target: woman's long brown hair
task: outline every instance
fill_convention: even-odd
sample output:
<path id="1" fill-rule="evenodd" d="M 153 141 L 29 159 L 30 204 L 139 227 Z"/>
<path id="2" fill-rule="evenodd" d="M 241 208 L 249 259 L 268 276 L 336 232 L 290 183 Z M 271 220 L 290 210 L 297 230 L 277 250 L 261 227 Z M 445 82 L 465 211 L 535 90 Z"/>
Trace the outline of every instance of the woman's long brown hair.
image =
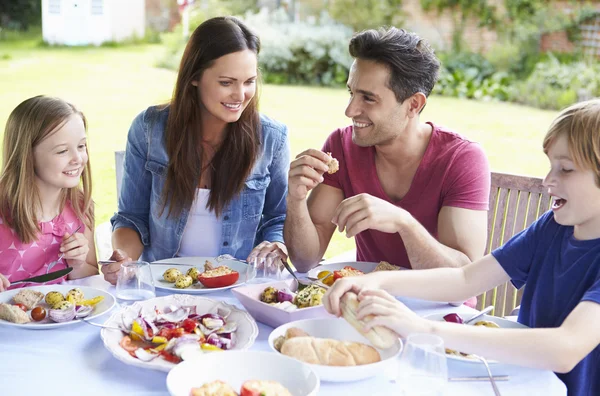
<path id="1" fill-rule="evenodd" d="M 85 116 L 71 104 L 57 98 L 42 96 L 36 96 L 21 103 L 11 112 L 6 125 L 3 147 L 3 165 L 0 177 L 0 216 L 17 234 L 21 242 L 28 243 L 36 240 L 40 230 L 36 214 L 41 208 L 41 202 L 35 180 L 33 149 L 43 140 L 63 125 L 71 115 L 77 115 L 81 117 L 87 132 L 87 122 Z M 93 229 L 94 221 L 92 195 L 91 166 L 88 158 L 81 177 L 81 186 L 63 189 L 61 212 L 66 201 L 70 202 L 75 213 L 89 228 Z"/>
<path id="2" fill-rule="evenodd" d="M 193 203 L 200 178 L 204 153 L 200 143 L 203 135 L 200 110 L 201 106 L 197 88 L 191 83 L 200 79 L 204 71 L 213 65 L 216 59 L 228 54 L 249 49 L 258 55 L 260 48 L 260 39 L 241 22 L 234 17 L 217 17 L 205 21 L 194 31 L 184 51 L 169 112 L 165 135 L 167 152 L 169 159 L 161 212 L 168 206 L 168 216 L 177 217 Z M 225 139 L 213 158 L 211 173 L 212 184 L 207 207 L 218 216 L 224 208 L 244 188 L 244 183 L 251 171 L 260 150 L 260 120 L 257 107 L 257 94 L 249 103 L 237 122 L 228 124 Z"/>

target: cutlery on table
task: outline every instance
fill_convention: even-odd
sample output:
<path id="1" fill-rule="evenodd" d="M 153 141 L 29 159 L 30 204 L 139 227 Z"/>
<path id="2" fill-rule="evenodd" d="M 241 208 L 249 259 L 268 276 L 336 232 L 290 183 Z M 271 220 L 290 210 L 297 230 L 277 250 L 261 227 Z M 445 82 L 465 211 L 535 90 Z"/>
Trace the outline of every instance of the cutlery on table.
<path id="1" fill-rule="evenodd" d="M 449 376 L 448 381 L 453 382 L 467 382 L 486 381 L 490 381 L 490 377 L 486 376 L 467 376 L 465 377 L 450 377 Z M 511 378 L 507 375 L 503 376 L 493 376 L 494 381 L 507 381 Z"/>
<path id="2" fill-rule="evenodd" d="M 53 267 L 63 258 L 65 253 L 63 252 L 58 258 L 57 260 L 50 263 L 47 268 L 46 273 L 47 275 Z M 72 233 L 71 235 L 72 235 L 76 233 L 81 229 L 82 225 L 81 225 L 75 229 Z"/>
<path id="3" fill-rule="evenodd" d="M 488 374 L 488 378 L 492 386 L 495 396 L 501 396 L 500 392 L 498 388 L 494 377 L 491 372 L 490 368 L 486 359 L 482 357 L 477 355 L 473 355 L 474 357 L 483 363 L 486 369 Z"/>
<path id="4" fill-rule="evenodd" d="M 43 283 L 60 278 L 70 273 L 74 269 L 71 267 L 67 267 L 67 268 L 57 271 L 38 276 L 33 277 L 12 282 L 11 281 L 11 285 L 22 283 Z"/>
<path id="5" fill-rule="evenodd" d="M 477 319 L 481 318 L 484 315 L 488 313 L 494 309 L 494 306 L 488 306 L 478 313 L 476 314 L 472 317 L 467 320 L 464 321 L 464 324 L 468 324 L 473 322 Z"/>

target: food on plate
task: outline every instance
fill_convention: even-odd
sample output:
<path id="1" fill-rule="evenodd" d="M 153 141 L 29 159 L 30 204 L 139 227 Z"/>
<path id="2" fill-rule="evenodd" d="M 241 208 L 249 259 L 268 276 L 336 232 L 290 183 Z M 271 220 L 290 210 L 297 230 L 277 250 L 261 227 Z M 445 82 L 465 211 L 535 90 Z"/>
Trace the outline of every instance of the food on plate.
<path id="1" fill-rule="evenodd" d="M 452 313 L 448 314 L 443 317 L 444 321 L 454 323 L 463 324 L 464 321 L 463 320 L 461 316 L 455 313 Z"/>
<path id="2" fill-rule="evenodd" d="M 197 278 L 200 283 L 204 286 L 208 288 L 216 288 L 229 286 L 237 282 L 239 278 L 239 272 L 236 271 L 224 265 L 214 268 L 210 262 L 206 261 L 204 268 L 204 272 L 200 273 Z"/>
<path id="3" fill-rule="evenodd" d="M 44 297 L 44 293 L 37 291 L 29 289 L 25 289 L 18 292 L 13 298 L 14 304 L 22 304 L 29 310 L 39 303 Z"/>
<path id="4" fill-rule="evenodd" d="M 50 318 L 54 321 L 58 323 L 70 321 L 74 319 L 76 315 L 76 306 L 72 303 L 68 301 L 61 301 L 55 305 L 51 308 L 48 314 Z"/>
<path id="5" fill-rule="evenodd" d="M 0 303 L 0 319 L 19 324 L 29 323 L 31 321 L 27 313 L 17 306 L 4 303 Z"/>
<path id="6" fill-rule="evenodd" d="M 299 308 L 312 307 L 317 306 L 322 304 L 322 298 L 326 291 L 325 289 L 316 285 L 309 285 L 309 286 L 298 292 L 294 300 L 294 304 Z"/>
<path id="7" fill-rule="evenodd" d="M 45 302 L 51 307 L 60 302 L 65 300 L 64 296 L 60 292 L 56 291 L 52 291 L 48 293 L 47 293 L 45 297 Z"/>
<path id="8" fill-rule="evenodd" d="M 35 307 L 31 312 L 31 316 L 34 321 L 40 321 L 46 318 L 47 313 L 45 309 L 43 307 L 39 306 L 37 307 Z"/>
<path id="9" fill-rule="evenodd" d="M 183 289 L 188 287 L 192 285 L 193 283 L 193 279 L 188 275 L 181 275 L 176 279 L 175 284 L 175 288 Z"/>
<path id="10" fill-rule="evenodd" d="M 175 268 L 168 268 L 163 274 L 163 279 L 168 282 L 172 283 L 176 282 L 177 278 L 182 275 L 181 271 L 179 269 Z"/>
<path id="11" fill-rule="evenodd" d="M 311 336 L 303 330 L 295 327 L 292 327 L 287 329 L 285 335 L 277 337 L 273 342 L 273 346 L 277 351 L 281 352 L 281 346 L 282 348 L 284 342 L 292 338 L 296 337 L 300 337 Z"/>
<path id="12" fill-rule="evenodd" d="M 334 282 L 334 280 L 333 273 L 329 271 L 325 270 L 318 272 L 317 278 L 324 284 L 328 286 L 332 286 Z"/>
<path id="13" fill-rule="evenodd" d="M 345 277 L 358 276 L 363 275 L 365 274 L 361 271 L 350 266 L 345 266 L 343 269 L 339 270 L 333 272 L 334 282 L 339 279 Z"/>
<path id="14" fill-rule="evenodd" d="M 28 310 L 26 306 L 20 303 L 15 303 L 17 304 L 12 304 L 15 306 L 19 308 L 25 312 L 29 311 Z"/>
<path id="15" fill-rule="evenodd" d="M 461 316 L 455 313 L 450 313 L 443 317 L 444 321 L 452 323 L 461 324 L 464 322 Z M 474 359 L 475 357 L 471 354 L 466 353 L 446 348 L 445 350 L 446 354 L 465 358 Z M 491 321 L 482 320 L 475 323 L 474 326 L 482 326 L 490 328 L 500 328 L 499 325 Z"/>
<path id="16" fill-rule="evenodd" d="M 357 295 L 352 292 L 347 292 L 341 297 L 340 306 L 343 318 L 370 341 L 376 348 L 382 349 L 386 349 L 394 346 L 398 338 L 398 336 L 391 330 L 385 327 L 379 326 L 375 326 L 365 333 L 364 328 L 365 324 L 374 318 L 374 315 L 369 315 L 362 319 L 358 320 L 356 314 L 359 304 Z"/>
<path id="17" fill-rule="evenodd" d="M 234 389 L 228 384 L 220 380 L 216 380 L 205 384 L 200 387 L 191 389 L 190 396 L 238 396 Z"/>
<path id="18" fill-rule="evenodd" d="M 65 300 L 66 300 L 74 304 L 77 304 L 84 299 L 84 293 L 79 288 L 76 288 L 69 290 L 65 296 Z"/>
<path id="19" fill-rule="evenodd" d="M 260 380 L 249 380 L 242 384 L 239 396 L 291 396 L 291 393 L 282 385 L 278 382 L 274 381 Z M 234 389 L 228 384 L 220 380 L 215 380 L 200 387 L 191 389 L 190 396 L 238 396 Z"/>
<path id="20" fill-rule="evenodd" d="M 292 396 L 288 389 L 278 382 L 274 381 L 260 380 L 250 380 L 243 383 L 240 392 L 240 396 Z"/>
<path id="21" fill-rule="evenodd" d="M 200 272 L 197 268 L 193 267 L 189 269 L 188 270 L 186 274 L 187 275 L 192 278 L 193 283 L 197 283 L 198 281 L 198 276 L 200 273 Z"/>
<path id="22" fill-rule="evenodd" d="M 295 358 L 306 363 L 333 366 L 354 366 L 374 363 L 380 361 L 381 357 L 376 349 L 368 345 L 356 342 L 341 341 L 332 339 L 309 337 L 296 337 L 286 340 L 281 347 L 281 353 L 287 356 Z"/>
<path id="23" fill-rule="evenodd" d="M 235 322 L 226 320 L 231 311 L 219 308 L 213 313 L 197 313 L 197 306 L 169 306 L 162 309 L 153 309 L 140 312 L 130 323 L 123 322 L 123 328 L 126 334 L 119 344 L 134 358 L 147 362 L 159 357 L 173 363 L 179 363 L 186 353 L 198 353 L 227 350 L 235 347 L 237 326 Z"/>
<path id="24" fill-rule="evenodd" d="M 273 287 L 268 287 L 261 293 L 260 297 L 260 301 L 270 304 L 271 303 L 275 303 L 279 302 L 278 299 L 278 289 L 277 289 Z"/>
<path id="25" fill-rule="evenodd" d="M 381 261 L 373 271 L 373 272 L 380 271 L 392 271 L 401 269 L 399 267 L 389 263 L 385 261 Z"/>
<path id="26" fill-rule="evenodd" d="M 490 328 L 500 328 L 500 326 L 494 322 L 490 321 L 482 320 L 475 323 L 474 326 L 482 326 Z"/>
<path id="27" fill-rule="evenodd" d="M 327 152 L 328 156 L 331 158 L 327 164 L 328 168 L 329 166 L 328 172 L 329 174 L 333 174 L 337 172 L 339 169 L 339 162 L 337 159 L 333 158 L 331 152 Z"/>

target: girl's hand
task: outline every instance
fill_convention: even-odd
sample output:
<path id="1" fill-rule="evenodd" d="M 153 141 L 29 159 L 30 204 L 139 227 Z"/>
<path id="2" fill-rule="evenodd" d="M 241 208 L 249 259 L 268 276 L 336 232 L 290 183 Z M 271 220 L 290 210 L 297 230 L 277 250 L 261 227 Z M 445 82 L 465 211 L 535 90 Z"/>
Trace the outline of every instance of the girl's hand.
<path id="1" fill-rule="evenodd" d="M 60 252 L 64 253 L 63 259 L 66 261 L 69 266 L 74 267 L 85 264 L 89 249 L 89 241 L 83 233 L 76 233 L 72 235 L 66 233 L 63 238 L 60 248 Z"/>
<path id="2" fill-rule="evenodd" d="M 6 277 L 2 274 L 0 272 L 0 292 L 7 290 L 10 285 L 10 283 Z"/>
<path id="3" fill-rule="evenodd" d="M 277 242 L 272 243 L 267 241 L 263 241 L 253 249 L 247 258 L 247 260 L 249 263 L 256 258 L 260 259 L 271 258 L 278 258 L 283 261 L 287 261 L 288 256 L 286 247 L 283 243 Z"/>
<path id="4" fill-rule="evenodd" d="M 422 318 L 408 308 L 402 303 L 386 292 L 382 290 L 363 289 L 358 295 L 359 303 L 357 314 L 359 320 L 364 318 L 369 315 L 374 315 L 373 319 L 367 322 L 365 329 L 366 331 L 375 326 L 383 326 L 395 332 L 401 337 L 405 337 L 412 333 L 420 332 L 425 333 L 429 331 L 428 321 Z"/>
<path id="5" fill-rule="evenodd" d="M 109 260 L 113 260 L 118 261 L 111 264 L 103 265 L 101 269 L 103 274 L 106 281 L 114 285 L 116 285 L 119 271 L 122 263 L 133 261 L 132 260 L 127 253 L 120 249 L 115 249 Z"/>

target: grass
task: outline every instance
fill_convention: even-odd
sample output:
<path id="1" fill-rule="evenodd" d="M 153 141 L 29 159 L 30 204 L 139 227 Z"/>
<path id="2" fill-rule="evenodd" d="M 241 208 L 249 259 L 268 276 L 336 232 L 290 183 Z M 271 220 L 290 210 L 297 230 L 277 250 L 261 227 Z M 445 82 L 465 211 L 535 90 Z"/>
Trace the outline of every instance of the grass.
<path id="1" fill-rule="evenodd" d="M 96 204 L 97 224 L 108 220 L 116 208 L 116 189 L 114 163 L 114 151 L 124 149 L 129 126 L 134 117 L 149 105 L 167 101 L 171 94 L 176 76 L 173 72 L 153 67 L 163 50 L 157 45 L 87 48 L 48 47 L 39 45 L 39 35 L 25 38 L 0 41 L 0 125 L 4 125 L 12 109 L 26 98 L 41 94 L 58 96 L 73 102 L 83 110 L 89 121 L 89 143 L 94 182 L 93 193 Z M 541 148 L 542 138 L 556 112 L 539 110 L 511 104 L 478 102 L 453 98 L 431 97 L 421 118 L 449 127 L 473 140 L 480 142 L 488 155 L 492 170 L 543 177 L 548 166 Z M 287 125 L 290 130 L 292 156 L 308 148 L 320 148 L 328 134 L 335 128 L 349 124 L 344 112 L 348 97 L 345 89 L 265 85 L 261 93 L 261 111 Z M 342 234 L 336 234 L 326 254 L 330 257 L 354 247 L 354 242 L 345 238 Z"/>

